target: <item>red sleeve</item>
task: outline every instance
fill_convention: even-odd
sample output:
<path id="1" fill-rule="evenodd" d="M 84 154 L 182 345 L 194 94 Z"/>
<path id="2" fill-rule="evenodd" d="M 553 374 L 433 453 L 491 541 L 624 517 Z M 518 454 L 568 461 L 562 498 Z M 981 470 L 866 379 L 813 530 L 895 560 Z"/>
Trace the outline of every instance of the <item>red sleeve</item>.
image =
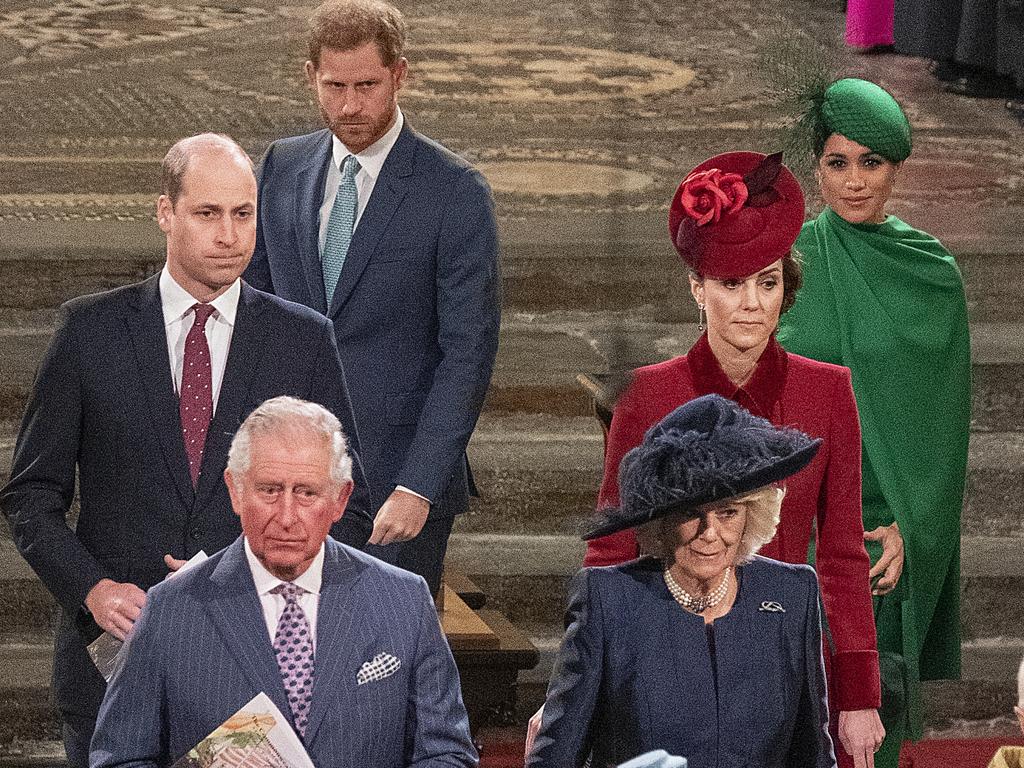
<path id="1" fill-rule="evenodd" d="M 825 611 L 835 647 L 831 676 L 832 698 L 839 712 L 878 708 L 880 704 L 880 680 L 875 628 L 869 582 L 870 561 L 864 545 L 861 500 L 861 439 L 859 421 L 849 370 L 842 368 L 842 376 L 837 378 L 833 396 L 827 445 L 828 453 L 824 482 L 818 502 L 817 521 L 816 565 Z"/>
<path id="2" fill-rule="evenodd" d="M 619 464 L 626 453 L 641 443 L 644 434 L 650 425 L 643 416 L 645 410 L 641 407 L 644 401 L 635 382 L 620 399 L 614 410 L 605 451 L 603 476 L 597 504 L 597 510 L 618 506 L 620 502 L 618 476 Z M 633 528 L 589 541 L 583 565 L 588 566 L 615 565 L 638 557 L 638 546 Z"/>

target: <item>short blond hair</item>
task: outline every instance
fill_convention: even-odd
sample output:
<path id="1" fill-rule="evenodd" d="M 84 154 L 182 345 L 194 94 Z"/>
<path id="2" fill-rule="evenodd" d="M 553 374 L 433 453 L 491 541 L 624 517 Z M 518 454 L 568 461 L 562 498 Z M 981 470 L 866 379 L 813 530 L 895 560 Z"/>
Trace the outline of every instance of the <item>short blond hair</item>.
<path id="1" fill-rule="evenodd" d="M 695 512 L 740 504 L 746 509 L 746 522 L 739 546 L 735 565 L 746 563 L 767 543 L 774 537 L 780 517 L 781 504 L 785 494 L 785 488 L 777 486 L 768 486 L 746 494 L 696 507 Z M 659 518 L 636 528 L 637 540 L 642 553 L 652 555 L 662 560 L 666 568 L 674 564 L 675 529 L 672 523 L 676 518 L 670 515 Z"/>

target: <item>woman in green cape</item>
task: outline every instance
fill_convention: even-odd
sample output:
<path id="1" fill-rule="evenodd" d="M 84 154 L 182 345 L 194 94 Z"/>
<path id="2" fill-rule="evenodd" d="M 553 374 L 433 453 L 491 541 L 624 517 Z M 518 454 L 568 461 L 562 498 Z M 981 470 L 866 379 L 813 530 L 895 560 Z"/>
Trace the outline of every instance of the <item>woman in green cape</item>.
<path id="1" fill-rule="evenodd" d="M 959 600 L 960 515 L 965 481 L 970 417 L 970 347 L 966 304 L 961 276 L 952 255 L 934 238 L 885 213 L 884 209 L 903 162 L 911 152 L 910 124 L 895 99 L 878 85 L 859 79 L 842 79 L 831 84 L 803 120 L 813 128 L 818 183 L 827 206 L 818 218 L 805 224 L 795 246 L 805 260 L 804 283 L 793 309 L 783 317 L 777 338 L 789 352 L 850 367 L 863 433 L 863 518 L 866 543 L 874 565 L 871 572 L 883 683 L 882 719 L 888 734 L 874 765 L 896 767 L 902 739 L 921 737 L 920 680 L 958 678 L 960 671 Z"/>

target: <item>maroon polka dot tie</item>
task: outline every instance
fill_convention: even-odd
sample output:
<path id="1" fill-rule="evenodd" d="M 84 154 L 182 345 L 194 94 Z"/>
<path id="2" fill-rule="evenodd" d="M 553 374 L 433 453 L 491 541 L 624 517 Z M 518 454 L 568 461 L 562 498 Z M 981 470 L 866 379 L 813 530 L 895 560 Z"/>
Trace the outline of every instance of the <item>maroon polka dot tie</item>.
<path id="1" fill-rule="evenodd" d="M 278 623 L 273 645 L 282 679 L 298 733 L 304 736 L 310 707 L 314 668 L 314 655 L 308 620 L 297 598 L 305 590 L 291 582 L 284 582 L 270 591 L 285 596 L 286 605 Z"/>
<path id="2" fill-rule="evenodd" d="M 186 338 L 179 401 L 179 411 L 185 448 L 188 459 L 192 483 L 196 485 L 200 471 L 207 432 L 213 411 L 212 390 L 211 355 L 205 332 L 205 325 L 215 308 L 209 304 L 197 303 L 192 308 L 195 313 L 195 320 Z"/>

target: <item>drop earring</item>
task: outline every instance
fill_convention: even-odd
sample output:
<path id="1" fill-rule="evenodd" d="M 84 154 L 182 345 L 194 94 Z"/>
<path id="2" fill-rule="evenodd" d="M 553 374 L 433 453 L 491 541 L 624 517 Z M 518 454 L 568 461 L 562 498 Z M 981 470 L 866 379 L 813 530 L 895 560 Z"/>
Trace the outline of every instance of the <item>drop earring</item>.
<path id="1" fill-rule="evenodd" d="M 698 302 L 697 304 L 699 312 L 698 325 L 698 332 L 703 333 L 705 329 L 704 304 Z"/>

